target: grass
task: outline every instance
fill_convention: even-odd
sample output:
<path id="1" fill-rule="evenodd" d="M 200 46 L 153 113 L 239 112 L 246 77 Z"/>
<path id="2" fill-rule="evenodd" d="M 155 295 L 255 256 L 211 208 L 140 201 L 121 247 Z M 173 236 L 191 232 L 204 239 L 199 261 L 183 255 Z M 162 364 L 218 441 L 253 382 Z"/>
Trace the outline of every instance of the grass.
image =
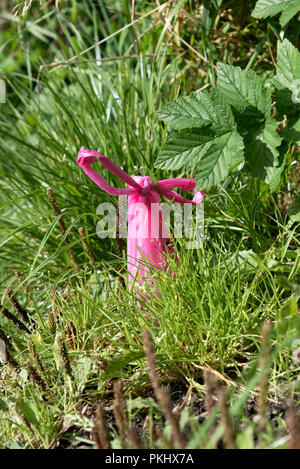
<path id="1" fill-rule="evenodd" d="M 7 361 L 0 368 L 0 448 L 101 447 L 96 431 L 104 422 L 98 407 L 100 402 L 106 412 L 112 448 L 132 444 L 131 425 L 138 430 L 139 443 L 146 447 L 173 447 L 174 429 L 149 369 L 149 350 L 145 352 L 144 329 L 151 331 L 156 363 L 156 372 L 161 383 L 171 386 L 171 405 L 182 405 L 179 425 L 189 448 L 228 446 L 228 432 L 232 424 L 236 447 L 286 447 L 297 444 L 297 413 L 290 404 L 292 429 L 285 422 L 280 406 L 291 395 L 297 401 L 299 390 L 299 362 L 293 359 L 293 342 L 298 336 L 297 310 L 299 262 L 299 227 L 279 207 L 276 193 L 272 197 L 257 183 L 235 171 L 222 186 L 205 193 L 205 243 L 200 250 L 186 250 L 182 239 L 175 242 L 180 264 L 170 261 L 173 275 L 153 272 L 159 293 L 138 307 L 137 298 L 123 287 L 120 274 L 126 282 L 125 251 L 118 260 L 114 239 L 98 239 L 96 207 L 102 201 L 117 202 L 90 182 L 76 165 L 76 154 L 80 146 L 99 149 L 131 174 L 148 174 L 159 180 L 172 174 L 153 170 L 154 161 L 167 132 L 155 115 L 158 109 L 179 95 L 210 84 L 214 79 L 214 64 L 219 60 L 236 61 L 229 45 L 225 53 L 212 28 L 213 41 L 208 53 L 209 30 L 198 33 L 191 27 L 201 13 L 183 1 L 154 14 L 119 33 L 132 19 L 126 2 L 114 2 L 114 7 L 74 1 L 64 5 L 60 11 L 48 5 L 42 13 L 33 5 L 24 18 L 19 17 L 20 29 L 9 22 L 6 47 L 15 53 L 21 37 L 30 51 L 38 46 L 39 54 L 20 55 L 15 70 L 5 69 L 8 97 L 1 116 L 0 137 L 1 206 L 0 223 L 1 338 L 7 342 Z M 245 65 L 246 57 L 264 73 L 268 71 L 275 24 L 264 29 L 250 22 L 240 33 L 245 42 L 251 37 L 251 58 L 244 42 L 240 48 L 240 65 Z M 250 418 L 249 401 L 263 395 L 264 373 L 268 373 L 268 408 L 278 405 L 278 416 L 259 427 L 259 418 Z M 112 414 L 113 382 L 121 379 L 128 413 L 117 426 Z M 23 319 L 10 301 L 13 293 L 29 317 L 26 330 L 3 314 L 3 307 Z M 236 17 L 229 26 L 236 32 L 224 32 L 230 9 L 229 3 L 218 20 L 229 43 L 233 45 L 238 29 Z M 267 320 L 273 323 L 269 353 L 261 342 L 261 330 Z M 40 68 L 50 62 L 65 62 L 92 46 L 75 64 Z M 142 1 L 135 14 L 138 18 L 156 7 Z M 50 186 L 61 211 L 54 213 L 47 194 Z M 92 266 L 82 243 L 83 232 L 95 262 Z M 173 29 L 206 59 L 206 63 L 173 33 Z M 213 383 L 204 373 L 207 368 L 220 383 Z M 118 180 L 109 174 L 104 175 L 110 182 L 118 186 Z M 37 36 L 37 25 L 43 28 L 43 40 Z M 70 257 L 70 248 L 79 269 L 78 274 Z M 200 418 L 194 408 L 198 405 L 204 406 Z M 164 26 L 167 17 L 172 24 L 171 31 Z M 222 385 L 228 387 L 229 405 L 223 389 Z M 115 398 L 122 407 L 122 400 L 115 389 Z M 67 231 L 60 230 L 62 218 Z M 254 40 L 252 30 L 260 31 Z M 12 21 L 4 14 L 2 21 Z M 110 33 L 111 39 L 102 41 Z"/>

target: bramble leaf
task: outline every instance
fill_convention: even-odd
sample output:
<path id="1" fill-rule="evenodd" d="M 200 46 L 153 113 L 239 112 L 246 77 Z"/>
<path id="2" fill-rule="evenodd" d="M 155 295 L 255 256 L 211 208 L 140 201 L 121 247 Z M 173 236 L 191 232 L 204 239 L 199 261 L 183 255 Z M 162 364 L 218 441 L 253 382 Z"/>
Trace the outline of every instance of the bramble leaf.
<path id="1" fill-rule="evenodd" d="M 254 176 L 263 180 L 267 183 L 269 183 L 274 175 L 274 171 L 277 167 L 279 162 L 278 159 L 279 153 L 277 148 L 281 143 L 281 138 L 276 132 L 278 125 L 277 121 L 274 119 L 269 117 L 262 123 L 249 128 L 246 136 L 245 137 L 245 158 L 249 163 L 250 170 Z"/>
<path id="2" fill-rule="evenodd" d="M 158 116 L 167 124 L 172 128 L 177 129 L 204 127 L 210 125 L 214 128 L 222 127 L 223 128 L 231 128 L 234 124 L 234 119 L 229 105 L 223 102 L 219 103 L 216 96 L 214 96 L 205 91 L 200 93 L 196 91 L 187 96 L 175 100 L 163 108 L 158 112 Z"/>
<path id="3" fill-rule="evenodd" d="M 244 160 L 243 153 L 244 144 L 242 139 L 238 132 L 234 129 L 218 134 L 211 131 L 197 130 L 190 131 L 186 130 L 171 135 L 160 154 L 156 162 L 156 167 L 164 169 L 178 169 L 184 166 L 192 166 L 197 165 L 195 175 L 197 186 L 202 189 L 208 188 L 216 184 L 226 177 L 229 171 L 235 167 Z"/>
<path id="4" fill-rule="evenodd" d="M 217 85 L 218 87 L 226 97 L 227 101 L 235 108 L 239 110 L 247 109 L 249 114 L 254 116 L 260 113 L 267 117 L 270 115 L 272 103 L 271 96 L 271 90 L 263 88 L 263 84 L 261 78 L 252 70 L 247 71 L 240 68 L 222 63 L 217 63 L 217 72 L 218 78 Z"/>
<path id="5" fill-rule="evenodd" d="M 293 94 L 292 99 L 295 104 L 300 103 L 300 52 L 293 46 L 291 42 L 284 38 L 284 41 L 278 45 L 276 72 L 275 80 L 276 79 L 286 88 L 290 90 Z"/>
<path id="6" fill-rule="evenodd" d="M 258 0 L 254 9 L 252 12 L 252 16 L 255 18 L 264 18 L 275 15 L 282 12 L 280 19 L 280 23 L 282 27 L 286 25 L 290 20 L 300 9 L 300 5 L 299 0 Z"/>

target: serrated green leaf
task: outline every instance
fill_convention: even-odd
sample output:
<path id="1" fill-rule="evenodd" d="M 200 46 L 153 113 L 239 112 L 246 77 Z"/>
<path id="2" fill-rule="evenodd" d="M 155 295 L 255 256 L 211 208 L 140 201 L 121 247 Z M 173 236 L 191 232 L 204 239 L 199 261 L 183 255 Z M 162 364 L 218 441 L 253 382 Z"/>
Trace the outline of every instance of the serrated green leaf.
<path id="1" fill-rule="evenodd" d="M 254 115 L 260 113 L 268 117 L 270 114 L 272 104 L 271 95 L 271 90 L 263 88 L 263 84 L 261 79 L 254 71 L 250 70 L 247 71 L 240 68 L 222 63 L 217 63 L 217 74 L 218 78 L 217 85 L 224 95 L 230 104 L 239 110 L 247 109 L 249 113 Z"/>
<path id="2" fill-rule="evenodd" d="M 275 80 L 276 78 L 282 85 L 290 90 L 293 94 L 292 99 L 294 103 L 299 102 L 300 98 L 300 52 L 293 46 L 291 42 L 284 38 L 284 41 L 278 45 L 276 72 Z M 297 97 L 299 99 L 297 102 Z"/>
<path id="3" fill-rule="evenodd" d="M 206 135 L 198 131 L 183 130 L 183 131 L 174 133 L 168 138 L 155 163 L 155 167 L 170 170 L 179 169 L 183 166 L 191 166 L 198 160 L 205 145 L 207 143 L 213 139 L 215 134 L 208 130 Z"/>
<path id="4" fill-rule="evenodd" d="M 268 118 L 265 122 L 260 123 L 260 125 L 249 127 L 248 132 L 245 138 L 245 159 L 249 162 L 249 166 L 253 176 L 257 177 L 269 184 L 274 175 L 274 171 L 278 166 L 279 161 L 278 160 L 279 153 L 277 148 L 281 143 L 281 138 L 276 132 L 278 124 L 276 120 L 272 118 Z"/>
<path id="5" fill-rule="evenodd" d="M 270 16 L 272 17 L 281 12 L 283 12 L 281 16 L 280 21 L 281 26 L 285 26 L 290 19 L 300 10 L 300 5 L 299 0 L 258 0 L 252 14 L 253 18 L 266 18 Z"/>
<path id="6" fill-rule="evenodd" d="M 164 169 L 178 169 L 184 166 L 191 166 L 198 165 L 195 172 L 195 177 L 198 187 L 204 189 L 213 186 L 225 178 L 230 170 L 243 161 L 243 140 L 235 129 L 220 134 L 217 134 L 211 131 L 198 130 L 190 131 L 186 130 L 173 134 L 166 143 L 156 162 L 155 166 Z"/>
<path id="7" fill-rule="evenodd" d="M 226 178 L 229 172 L 237 166 L 244 160 L 243 151 L 244 145 L 243 140 L 237 131 L 234 130 L 218 136 L 208 144 L 206 144 L 204 150 L 203 148 L 202 156 L 195 170 L 195 178 L 197 186 L 202 189 L 207 189 L 219 183 Z"/>
<path id="8" fill-rule="evenodd" d="M 228 129 L 234 126 L 234 119 L 229 105 L 222 102 L 218 104 L 217 96 L 212 95 L 205 91 L 201 92 L 196 91 L 187 96 L 178 99 L 170 103 L 158 112 L 158 116 L 173 129 L 197 128 L 210 125 L 214 128 L 224 128 Z"/>
<path id="9" fill-rule="evenodd" d="M 273 82 L 276 87 L 276 89 L 274 95 L 274 101 L 276 105 L 277 113 L 277 119 L 279 120 L 284 118 L 282 117 L 288 113 L 290 114 L 297 113 L 297 105 L 293 102 L 293 98 L 292 93 L 289 89 L 283 87 L 282 86 L 278 81 L 274 79 Z M 282 87 L 282 88 L 278 88 L 278 87 Z"/>
<path id="10" fill-rule="evenodd" d="M 299 146 L 300 146 L 300 118 L 289 118 L 289 119 L 286 125 L 282 130 L 280 133 L 284 140 L 291 142 Z"/>
<path id="11" fill-rule="evenodd" d="M 287 6 L 286 9 L 285 7 L 280 18 L 280 23 L 283 28 L 300 10 L 300 5 L 299 0 L 291 0 Z"/>

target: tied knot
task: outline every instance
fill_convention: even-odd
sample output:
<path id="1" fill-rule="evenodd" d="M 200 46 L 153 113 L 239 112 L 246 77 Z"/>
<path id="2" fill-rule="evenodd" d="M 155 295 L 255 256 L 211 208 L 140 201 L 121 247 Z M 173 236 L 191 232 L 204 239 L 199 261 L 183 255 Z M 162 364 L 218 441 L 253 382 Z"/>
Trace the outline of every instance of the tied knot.
<path id="1" fill-rule="evenodd" d="M 140 195 L 143 196 L 147 196 L 152 189 L 156 187 L 155 186 L 153 183 L 151 183 L 149 184 L 144 187 L 143 186 L 139 192 Z"/>

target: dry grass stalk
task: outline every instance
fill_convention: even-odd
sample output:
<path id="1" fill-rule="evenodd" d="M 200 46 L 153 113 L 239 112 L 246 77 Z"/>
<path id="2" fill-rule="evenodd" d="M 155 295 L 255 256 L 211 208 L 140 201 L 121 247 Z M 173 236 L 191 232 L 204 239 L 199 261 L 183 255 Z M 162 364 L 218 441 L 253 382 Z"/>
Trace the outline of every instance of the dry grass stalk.
<path id="1" fill-rule="evenodd" d="M 166 390 L 160 385 L 160 381 L 156 371 L 155 355 L 154 355 L 152 339 L 150 332 L 146 329 L 144 329 L 143 337 L 145 354 L 147 359 L 149 374 L 154 392 L 159 403 L 161 407 L 165 417 L 171 427 L 173 437 L 177 444 L 179 448 L 184 449 L 187 443 L 185 439 L 179 426 L 179 422 L 175 415 L 173 414 L 172 410 L 172 406 L 170 398 Z"/>
<path id="2" fill-rule="evenodd" d="M 300 414 L 298 409 L 298 412 L 294 403 L 291 399 L 289 402 L 289 406 L 285 414 L 285 419 L 287 428 L 290 438 L 290 448 L 293 449 L 300 449 Z"/>
<path id="3" fill-rule="evenodd" d="M 265 428 L 266 422 L 266 404 L 268 389 L 268 363 L 270 356 L 271 349 L 269 341 L 272 329 L 272 324 L 270 321 L 266 321 L 262 326 L 261 335 L 261 354 L 259 358 L 258 369 L 261 375 L 258 387 L 258 414 L 259 418 L 258 423 L 258 430 L 261 431 Z"/>
<path id="4" fill-rule="evenodd" d="M 96 417 L 96 419 L 94 425 L 94 441 L 95 439 L 97 449 L 110 449 L 111 447 L 110 443 L 109 432 L 106 421 L 105 414 L 103 407 L 100 403 L 97 408 Z"/>
<path id="5" fill-rule="evenodd" d="M 52 189 L 49 187 L 47 190 L 47 195 L 55 217 L 59 216 L 62 213 L 58 205 Z M 69 247 L 70 243 L 69 237 L 67 235 L 65 238 L 65 243 L 68 247 L 68 249 L 67 250 L 71 260 L 71 262 L 76 271 L 78 276 L 80 277 L 80 270 L 75 260 L 72 249 Z M 60 230 L 63 236 L 65 235 L 66 231 L 66 227 L 64 222 L 63 217 L 60 217 L 58 222 Z"/>
<path id="6" fill-rule="evenodd" d="M 28 313 L 18 302 L 14 294 L 13 295 L 13 290 L 9 288 L 7 288 L 6 291 L 6 295 L 10 303 L 20 316 L 25 323 L 29 323 L 29 320 Z"/>
<path id="7" fill-rule="evenodd" d="M 219 405 L 221 413 L 221 420 L 224 426 L 224 432 L 223 437 L 224 445 L 226 449 L 236 449 L 236 446 L 233 427 L 232 420 L 229 414 L 228 401 L 227 391 L 224 387 L 218 392 L 219 400 Z"/>
<path id="8" fill-rule="evenodd" d="M 66 326 L 66 341 L 71 349 L 74 350 L 76 349 L 76 329 L 72 321 L 69 321 Z"/>
<path id="9" fill-rule="evenodd" d="M 114 413 L 118 426 L 120 430 L 120 439 L 122 448 L 126 448 L 126 436 L 133 449 L 142 449 L 142 446 L 134 431 L 129 427 L 127 410 L 125 401 L 123 397 L 122 390 L 122 384 L 120 380 L 119 380 L 114 383 Z"/>
<path id="10" fill-rule="evenodd" d="M 152 418 L 152 423 L 149 415 L 147 415 L 144 422 L 144 428 L 151 436 L 151 440 L 153 445 L 155 445 L 156 444 L 159 437 L 158 432 L 157 434 L 156 426 Z"/>
<path id="11" fill-rule="evenodd" d="M 32 294 L 31 293 L 28 289 L 28 285 L 26 284 L 24 280 L 25 280 L 24 277 L 19 270 L 14 270 L 14 272 L 19 283 L 22 287 L 25 294 L 28 294 L 29 297 L 32 298 Z"/>
<path id="12" fill-rule="evenodd" d="M 88 258 L 94 270 L 95 272 L 96 270 L 96 263 L 94 258 L 90 250 L 89 246 L 87 242 L 85 231 L 83 227 L 79 227 L 78 232 L 79 230 L 80 237 L 81 235 L 82 244 L 84 251 Z"/>
<path id="13" fill-rule="evenodd" d="M 34 367 L 30 364 L 28 366 L 28 370 L 31 378 L 39 387 L 43 392 L 47 392 L 47 386 L 43 379 L 41 377 L 37 372 Z"/>
<path id="14" fill-rule="evenodd" d="M 17 362 L 16 361 L 12 356 L 9 350 L 7 349 L 11 347 L 11 341 L 5 333 L 0 328 L 0 339 L 4 342 L 5 346 L 5 350 L 6 362 L 13 368 L 17 371 L 18 371 L 19 367 Z"/>
<path id="15" fill-rule="evenodd" d="M 9 320 L 13 322 L 16 327 L 25 332 L 30 334 L 30 332 L 26 325 L 20 321 L 17 317 L 8 310 L 5 307 L 2 311 L 2 314 Z M 0 308 L 1 310 L 1 306 L 0 304 Z"/>
<path id="16" fill-rule="evenodd" d="M 46 325 L 49 331 L 52 335 L 55 335 L 56 331 L 56 325 L 55 318 L 52 312 L 50 312 L 46 319 Z"/>
<path id="17" fill-rule="evenodd" d="M 41 362 L 39 358 L 37 353 L 36 348 L 32 340 L 33 339 L 29 339 L 27 343 L 28 349 L 35 365 L 38 371 L 41 375 L 45 377 L 45 373 Z"/>
<path id="18" fill-rule="evenodd" d="M 60 358 L 61 367 L 70 378 L 73 379 L 73 376 L 71 367 L 65 343 L 61 335 L 57 335 L 57 341 Z"/>
<path id="19" fill-rule="evenodd" d="M 204 372 L 204 380 L 206 393 L 205 398 L 205 406 L 208 416 L 212 411 L 216 404 L 216 399 L 215 401 L 214 396 L 216 392 L 219 385 L 219 383 L 215 375 L 208 369 L 207 368 Z"/>
<path id="20" fill-rule="evenodd" d="M 2 339 L 6 346 L 6 347 L 10 347 L 11 346 L 11 342 L 10 338 L 6 335 L 2 329 L 0 329 L 0 339 Z"/>

